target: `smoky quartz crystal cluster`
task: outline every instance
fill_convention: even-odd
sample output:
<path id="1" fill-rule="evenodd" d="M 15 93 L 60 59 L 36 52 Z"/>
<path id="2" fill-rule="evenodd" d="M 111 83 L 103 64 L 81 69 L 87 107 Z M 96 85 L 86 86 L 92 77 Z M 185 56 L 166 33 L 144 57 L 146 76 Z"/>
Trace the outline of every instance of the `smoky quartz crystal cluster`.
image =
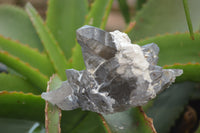
<path id="1" fill-rule="evenodd" d="M 57 106 L 63 110 L 72 110 L 77 108 L 81 108 L 84 110 L 88 110 L 104 114 L 109 114 L 123 111 L 131 107 L 140 106 L 145 104 L 156 96 L 159 92 L 168 87 L 171 83 L 175 81 L 176 76 L 179 76 L 184 72 L 179 69 L 164 69 L 161 67 L 156 65 L 158 60 L 159 47 L 154 43 L 149 44 L 142 46 L 142 47 L 136 44 L 131 44 L 131 41 L 127 35 L 119 31 L 109 32 L 104 31 L 98 28 L 86 25 L 77 30 L 77 38 L 78 42 L 81 46 L 86 69 L 81 71 L 70 69 L 66 70 L 68 80 L 63 82 L 61 86 L 56 90 L 42 94 L 42 98 Z"/>

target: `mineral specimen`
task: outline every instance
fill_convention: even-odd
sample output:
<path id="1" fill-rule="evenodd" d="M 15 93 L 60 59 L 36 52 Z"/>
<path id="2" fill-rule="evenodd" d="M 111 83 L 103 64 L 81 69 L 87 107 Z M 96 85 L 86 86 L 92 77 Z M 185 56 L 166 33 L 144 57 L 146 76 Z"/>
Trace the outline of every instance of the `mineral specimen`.
<path id="1" fill-rule="evenodd" d="M 84 110 L 88 110 L 104 114 L 108 114 L 123 111 L 131 107 L 140 106 L 145 104 L 156 96 L 156 94 L 169 86 L 175 80 L 176 76 L 179 76 L 184 72 L 179 69 L 164 69 L 161 67 L 156 65 L 158 60 L 159 47 L 155 43 L 148 44 L 142 47 L 136 44 L 132 44 L 128 36 L 124 33 L 117 31 L 109 32 L 90 26 L 85 25 L 77 30 L 77 39 L 82 48 L 82 52 L 86 68 L 86 70 L 79 71 L 72 69 L 66 70 L 68 80 L 63 82 L 60 88 L 50 92 L 42 94 L 42 98 L 56 105 L 63 110 L 72 110 L 77 108 L 81 108 Z"/>

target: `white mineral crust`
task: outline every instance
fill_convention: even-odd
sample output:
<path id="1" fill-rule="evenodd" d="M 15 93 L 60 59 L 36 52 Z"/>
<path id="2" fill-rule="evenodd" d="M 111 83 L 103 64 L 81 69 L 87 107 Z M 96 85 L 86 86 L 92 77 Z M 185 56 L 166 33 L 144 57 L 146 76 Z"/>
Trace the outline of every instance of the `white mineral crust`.
<path id="1" fill-rule="evenodd" d="M 68 80 L 63 82 L 61 87 L 56 90 L 42 94 L 42 98 L 56 105 L 64 110 L 72 110 L 77 108 L 81 108 L 84 110 L 88 110 L 104 114 L 108 114 L 123 111 L 131 107 L 140 106 L 145 104 L 156 96 L 159 92 L 168 87 L 171 83 L 175 81 L 176 76 L 179 76 L 184 72 L 179 69 L 161 69 L 163 68 L 157 65 L 159 49 L 157 45 L 153 43 L 142 46 L 142 47 L 136 44 L 131 44 L 131 41 L 127 35 L 119 31 L 109 32 L 90 26 L 85 25 L 77 30 L 77 39 L 82 48 L 82 52 L 87 70 L 79 71 L 72 69 L 66 70 Z"/>

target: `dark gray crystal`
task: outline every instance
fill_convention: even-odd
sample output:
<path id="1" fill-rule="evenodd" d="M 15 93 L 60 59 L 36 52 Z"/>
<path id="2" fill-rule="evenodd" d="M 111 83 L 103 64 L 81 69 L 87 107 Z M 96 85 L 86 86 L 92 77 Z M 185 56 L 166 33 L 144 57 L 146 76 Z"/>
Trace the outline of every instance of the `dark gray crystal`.
<path id="1" fill-rule="evenodd" d="M 42 98 L 56 105 L 64 110 L 72 110 L 76 108 L 81 108 L 84 110 L 88 110 L 104 114 L 108 114 L 123 111 L 131 107 L 143 105 L 155 97 L 157 93 L 168 87 L 171 83 L 175 81 L 176 76 L 179 76 L 184 72 L 179 69 L 164 69 L 161 67 L 156 65 L 158 60 L 159 47 L 153 43 L 141 47 L 136 44 L 131 44 L 131 42 L 127 35 L 118 31 L 108 32 L 102 30 L 91 26 L 84 26 L 77 30 L 77 39 L 82 48 L 82 53 L 87 70 L 79 71 L 72 69 L 66 70 L 68 80 L 63 82 L 61 86 L 56 90 L 42 94 Z"/>

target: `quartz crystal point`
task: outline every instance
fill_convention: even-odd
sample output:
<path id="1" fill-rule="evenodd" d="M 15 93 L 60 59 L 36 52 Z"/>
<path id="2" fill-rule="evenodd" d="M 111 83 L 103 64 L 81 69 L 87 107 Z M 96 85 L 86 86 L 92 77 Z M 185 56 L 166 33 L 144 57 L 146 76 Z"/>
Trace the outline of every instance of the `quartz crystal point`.
<path id="1" fill-rule="evenodd" d="M 82 48 L 82 52 L 86 68 L 86 70 L 79 71 L 72 69 L 66 70 L 66 73 L 68 80 L 63 82 L 61 86 L 56 90 L 42 94 L 42 98 L 57 106 L 63 110 L 72 110 L 77 108 L 81 108 L 84 110 L 88 110 L 104 114 L 108 114 L 123 111 L 131 107 L 140 106 L 145 104 L 156 96 L 159 92 L 168 87 L 171 83 L 175 81 L 176 76 L 179 76 L 184 72 L 179 69 L 164 69 L 161 67 L 156 65 L 158 60 L 159 47 L 154 43 L 148 44 L 142 47 L 136 44 L 132 44 L 129 38 L 126 34 L 119 31 L 109 32 L 104 31 L 95 27 L 85 25 L 77 30 L 77 39 Z"/>

